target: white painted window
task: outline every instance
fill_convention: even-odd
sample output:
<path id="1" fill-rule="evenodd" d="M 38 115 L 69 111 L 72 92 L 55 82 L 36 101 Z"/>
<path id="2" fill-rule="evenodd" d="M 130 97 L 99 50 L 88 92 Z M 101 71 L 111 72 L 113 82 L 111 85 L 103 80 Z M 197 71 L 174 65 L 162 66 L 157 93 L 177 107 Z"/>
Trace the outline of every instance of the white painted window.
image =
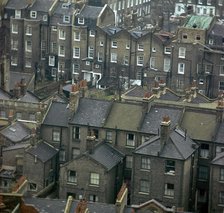
<path id="1" fill-rule="evenodd" d="M 80 48 L 78 47 L 74 47 L 73 50 L 73 58 L 80 58 Z"/>
<path id="2" fill-rule="evenodd" d="M 16 20 L 17 18 L 21 18 L 21 10 L 15 10 L 15 16 Z"/>
<path id="3" fill-rule="evenodd" d="M 111 53 L 111 62 L 113 63 L 117 63 L 117 53 Z"/>
<path id="4" fill-rule="evenodd" d="M 30 18 L 37 18 L 37 12 L 35 11 L 30 11 Z"/>
<path id="5" fill-rule="evenodd" d="M 180 46 L 179 51 L 178 57 L 181 58 L 185 58 L 186 54 L 186 48 L 185 47 L 181 47 Z"/>
<path id="6" fill-rule="evenodd" d="M 184 74 L 185 70 L 185 64 L 183 63 L 178 63 L 178 74 Z"/>

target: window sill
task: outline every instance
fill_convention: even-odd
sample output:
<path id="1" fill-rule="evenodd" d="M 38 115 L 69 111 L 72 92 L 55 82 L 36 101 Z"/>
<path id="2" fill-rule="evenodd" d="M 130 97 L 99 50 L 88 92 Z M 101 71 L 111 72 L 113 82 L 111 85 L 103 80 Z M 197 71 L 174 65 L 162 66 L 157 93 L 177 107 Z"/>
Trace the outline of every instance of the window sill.
<path id="1" fill-rule="evenodd" d="M 162 197 L 170 199 L 174 199 L 174 196 L 165 195 Z"/>
<path id="2" fill-rule="evenodd" d="M 149 195 L 149 192 L 137 192 L 141 195 Z"/>
<path id="3" fill-rule="evenodd" d="M 140 169 L 140 171 L 145 172 L 151 172 L 151 170 L 149 169 Z"/>
<path id="4" fill-rule="evenodd" d="M 99 185 L 97 185 L 89 184 L 90 187 L 95 187 L 99 188 Z"/>
<path id="5" fill-rule="evenodd" d="M 171 173 L 168 172 L 163 174 L 167 175 L 174 176 L 175 176 L 175 173 Z"/>
<path id="6" fill-rule="evenodd" d="M 77 185 L 77 182 L 72 183 L 74 182 L 67 182 L 67 185 Z"/>
<path id="7" fill-rule="evenodd" d="M 126 145 L 125 147 L 129 149 L 135 149 L 135 146 L 130 146 Z"/>

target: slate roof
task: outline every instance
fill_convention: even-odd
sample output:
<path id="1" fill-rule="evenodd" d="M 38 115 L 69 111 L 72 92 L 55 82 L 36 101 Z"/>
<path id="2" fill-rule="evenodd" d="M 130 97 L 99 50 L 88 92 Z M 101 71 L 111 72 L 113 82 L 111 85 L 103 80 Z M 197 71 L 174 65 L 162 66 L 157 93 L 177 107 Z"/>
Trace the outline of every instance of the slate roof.
<path id="1" fill-rule="evenodd" d="M 87 5 L 86 4 L 77 16 L 78 17 L 89 18 L 93 19 L 97 19 L 97 18 L 101 12 L 103 8 L 104 7 L 99 7 Z"/>
<path id="2" fill-rule="evenodd" d="M 161 93 L 159 99 L 162 100 L 177 101 L 180 99 L 180 96 L 175 93 L 169 89 L 167 88 L 166 88 L 164 93 Z"/>
<path id="3" fill-rule="evenodd" d="M 116 208 L 114 204 L 109 204 L 97 202 L 88 202 L 87 204 L 87 208 L 88 208 L 90 212 L 101 213 L 116 213 Z M 73 201 L 71 205 L 70 212 L 70 213 L 74 213 L 78 203 L 78 201 Z"/>
<path id="4" fill-rule="evenodd" d="M 140 154 L 154 156 L 158 156 L 158 152 L 160 152 L 159 156 L 161 157 L 175 159 L 180 160 L 184 160 L 191 156 L 194 151 L 197 146 L 195 146 L 195 148 L 193 148 L 192 144 L 197 145 L 187 136 L 185 138 L 185 132 L 178 128 L 174 129 L 176 130 L 171 131 L 169 138 L 165 145 L 163 149 L 161 150 L 160 136 L 156 136 L 147 142 L 138 147 L 135 151 L 136 154 Z"/>
<path id="5" fill-rule="evenodd" d="M 25 204 L 29 204 L 34 206 L 35 208 L 39 210 L 39 212 L 50 213 L 55 213 L 60 212 L 60 213 L 64 212 L 66 205 L 67 201 L 62 199 L 49 199 L 45 198 L 29 197 L 24 197 L 24 200 Z"/>
<path id="6" fill-rule="evenodd" d="M 184 27 L 188 28 L 197 29 L 204 29 L 202 30 L 208 29 L 213 19 L 213 17 L 209 16 L 202 16 L 192 15 L 187 21 L 184 26 Z"/>
<path id="7" fill-rule="evenodd" d="M 14 150 L 21 149 L 26 149 L 29 145 L 30 147 L 30 143 L 18 143 L 20 144 L 16 144 L 8 147 L 3 148 L 3 152 L 6 151 Z"/>
<path id="8" fill-rule="evenodd" d="M 0 99 L 3 100 L 7 100 L 11 99 L 12 96 L 7 92 L 0 88 Z"/>
<path id="9" fill-rule="evenodd" d="M 31 10 L 43 12 L 48 12 L 52 5 L 55 0 L 35 0 L 34 4 L 29 8 Z"/>
<path id="10" fill-rule="evenodd" d="M 9 73 L 10 77 L 9 79 L 10 79 L 9 89 L 12 90 L 14 89 L 16 83 L 20 82 L 22 78 L 24 78 L 27 85 L 28 86 L 30 82 L 32 77 L 33 77 L 33 74 L 27 73 L 18 72 L 14 72 L 10 71 Z"/>
<path id="11" fill-rule="evenodd" d="M 102 27 L 102 30 L 107 33 L 107 34 L 111 36 L 116 34 L 123 30 L 122 28 L 114 26 L 104 26 L 106 27 Z"/>
<path id="12" fill-rule="evenodd" d="M 188 110 L 190 111 L 185 111 L 181 125 L 182 128 L 187 130 L 187 131 L 189 135 L 192 139 L 208 141 L 213 141 L 214 135 L 216 131 L 217 125 L 216 119 L 216 115 L 215 113 L 196 111 L 192 111 Z"/>
<path id="13" fill-rule="evenodd" d="M 5 7 L 7 9 L 18 9 L 16 10 L 22 9 L 26 9 L 24 8 L 28 7 L 27 0 L 9 0 Z"/>
<path id="14" fill-rule="evenodd" d="M 169 117 L 171 121 L 171 128 L 172 128 L 178 124 L 179 124 L 180 121 L 183 113 L 183 108 L 174 108 L 162 106 L 157 105 L 159 106 L 155 106 L 151 107 L 150 111 L 146 114 L 141 127 L 140 131 L 142 132 L 154 134 L 157 134 L 160 127 L 161 121 L 162 121 L 164 116 L 169 116 Z"/>
<path id="15" fill-rule="evenodd" d="M 120 162 L 123 160 L 124 156 L 123 154 L 108 144 L 106 143 L 102 143 L 94 149 L 93 153 L 89 154 L 90 157 L 101 164 L 102 165 L 109 171 L 110 170 Z"/>
<path id="16" fill-rule="evenodd" d="M 142 118 L 142 106 L 137 104 L 133 104 L 125 103 L 114 102 L 107 120 L 104 126 L 106 128 L 116 128 L 120 130 L 134 131 L 138 131 L 139 126 Z"/>
<path id="17" fill-rule="evenodd" d="M 31 92 L 29 91 L 27 91 L 25 95 L 18 99 L 18 101 L 26 102 L 33 103 L 39 103 L 40 101 L 40 99 L 35 95 Z"/>
<path id="18" fill-rule="evenodd" d="M 58 126 L 63 127 L 68 127 L 69 111 L 70 113 L 68 106 L 67 108 L 68 104 L 67 103 L 59 102 L 54 102 L 54 100 L 51 104 L 49 109 L 48 112 L 47 112 L 43 122 L 44 125 Z"/>
<path id="19" fill-rule="evenodd" d="M 125 97 L 126 96 L 134 97 L 143 98 L 146 92 L 148 92 L 150 91 L 140 86 L 135 86 L 129 90 L 125 93 Z"/>
<path id="20" fill-rule="evenodd" d="M 211 164 L 223 166 L 224 164 L 224 152 L 219 153 L 212 161 Z"/>
<path id="21" fill-rule="evenodd" d="M 51 159 L 53 157 L 57 154 L 58 150 L 56 149 L 52 146 L 45 142 L 40 142 L 34 146 L 31 147 L 26 150 L 26 152 L 34 156 L 37 156 L 38 159 L 44 163 Z"/>
<path id="22" fill-rule="evenodd" d="M 79 104 L 78 109 L 71 121 L 70 123 L 78 125 L 88 125 L 96 127 L 100 127 L 103 126 L 104 123 L 110 110 L 112 103 L 111 101 L 99 100 L 95 99 L 81 98 Z"/>
<path id="23" fill-rule="evenodd" d="M 31 129 L 28 128 L 21 122 L 18 121 L 14 123 L 0 131 L 0 134 L 7 138 L 11 141 L 15 143 L 22 142 L 22 141 L 27 139 L 30 138 L 31 134 Z"/>
<path id="24" fill-rule="evenodd" d="M 224 143 L 224 122 L 222 122 L 218 128 L 215 140 L 215 142 L 220 143 Z"/>

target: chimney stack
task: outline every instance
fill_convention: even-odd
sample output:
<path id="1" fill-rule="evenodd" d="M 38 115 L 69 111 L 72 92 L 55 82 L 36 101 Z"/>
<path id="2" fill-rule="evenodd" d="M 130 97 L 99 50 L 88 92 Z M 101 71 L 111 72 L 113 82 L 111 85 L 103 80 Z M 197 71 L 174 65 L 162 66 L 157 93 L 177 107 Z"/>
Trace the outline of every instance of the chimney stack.
<path id="1" fill-rule="evenodd" d="M 93 133 L 92 131 L 91 134 L 92 135 L 87 136 L 86 140 L 87 144 L 86 143 L 87 149 L 89 152 L 89 154 L 92 154 L 93 152 L 94 147 L 96 139 L 96 137 Z"/>
<path id="2" fill-rule="evenodd" d="M 88 209 L 87 208 L 87 201 L 85 199 L 81 199 L 78 204 L 75 210 L 75 213 L 86 213 Z"/>
<path id="3" fill-rule="evenodd" d="M 21 94 L 21 89 L 19 83 L 17 83 L 14 88 L 13 94 L 14 92 L 14 97 L 19 98 Z"/>
<path id="4" fill-rule="evenodd" d="M 21 78 L 20 85 L 20 91 L 22 96 L 24 96 L 26 94 L 26 90 L 27 86 L 25 80 L 25 78 Z"/>
<path id="5" fill-rule="evenodd" d="M 8 121 L 11 122 L 14 120 L 14 112 L 11 108 L 9 111 L 8 117 Z"/>
<path id="6" fill-rule="evenodd" d="M 170 126 L 171 122 L 169 116 L 164 116 L 163 118 L 163 122 L 162 120 L 161 125 L 160 138 L 161 148 L 160 150 L 161 152 L 166 143 L 169 137 L 170 133 Z"/>
<path id="7" fill-rule="evenodd" d="M 158 95 L 159 94 L 160 86 L 159 88 L 159 84 L 156 80 L 154 86 L 152 89 L 153 94 Z"/>

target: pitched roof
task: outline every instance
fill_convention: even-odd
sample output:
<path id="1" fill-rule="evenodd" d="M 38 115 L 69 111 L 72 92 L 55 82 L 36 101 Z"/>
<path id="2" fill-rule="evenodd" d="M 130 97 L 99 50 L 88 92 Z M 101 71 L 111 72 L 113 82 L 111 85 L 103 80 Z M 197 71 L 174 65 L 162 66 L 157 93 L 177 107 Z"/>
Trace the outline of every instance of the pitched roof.
<path id="1" fill-rule="evenodd" d="M 0 134 L 7 138 L 11 141 L 15 143 L 17 143 L 30 138 L 31 136 L 31 129 L 30 129 L 21 122 L 20 121 L 16 121 L 16 122 L 7 127 L 0 131 Z"/>
<path id="2" fill-rule="evenodd" d="M 31 147 L 26 150 L 26 152 L 34 156 L 38 156 L 36 157 L 41 160 L 43 163 L 48 161 L 49 160 L 57 154 L 58 150 L 56 149 L 52 146 L 45 142 L 40 142 L 38 143 L 34 146 Z"/>
<path id="3" fill-rule="evenodd" d="M 188 158 L 195 150 L 197 147 L 195 143 L 191 140 L 189 136 L 185 135 L 185 132 L 178 128 L 177 128 L 172 131 L 171 132 L 168 140 L 164 146 L 162 150 L 161 149 L 160 136 L 156 136 L 147 142 L 138 147 L 135 151 L 136 154 L 140 154 L 154 156 L 158 156 L 158 152 L 160 157 L 175 159 L 180 160 L 184 160 Z"/>
<path id="4" fill-rule="evenodd" d="M 202 30 L 208 29 L 213 19 L 213 17 L 209 16 L 204 16 L 192 15 L 186 22 L 184 26 L 184 27 L 188 28 L 197 29 L 204 29 Z"/>
<path id="5" fill-rule="evenodd" d="M 59 126 L 63 127 L 67 127 L 68 126 L 69 112 L 70 112 L 68 106 L 67 108 L 68 104 L 66 103 L 58 102 L 54 102 L 54 100 L 51 104 L 49 109 L 43 122 L 44 125 Z"/>
<path id="6" fill-rule="evenodd" d="M 104 127 L 109 128 L 117 128 L 121 130 L 136 131 L 138 130 L 142 117 L 142 106 L 138 104 L 122 103 L 118 102 L 114 102 L 107 120 L 104 126 Z"/>
<path id="7" fill-rule="evenodd" d="M 98 17 L 103 8 L 104 7 L 99 7 L 87 5 L 85 5 L 77 16 L 80 17 L 95 19 Z"/>
<path id="8" fill-rule="evenodd" d="M 41 212 L 49 213 L 64 212 L 66 205 L 66 200 L 62 199 L 50 199 L 34 197 L 24 197 L 24 200 L 25 204 L 29 204 L 32 205 Z"/>
<path id="9" fill-rule="evenodd" d="M 26 102 L 35 103 L 39 103 L 40 101 L 40 99 L 35 95 L 33 93 L 29 91 L 27 91 L 25 95 L 18 99 L 18 101 Z"/>
<path id="10" fill-rule="evenodd" d="M 22 78 L 25 79 L 26 84 L 27 82 L 27 86 L 28 86 L 34 74 L 26 73 L 18 72 L 14 72 L 10 71 L 10 82 L 9 89 L 12 90 L 14 89 L 16 83 L 20 82 Z"/>
<path id="11" fill-rule="evenodd" d="M 223 153 L 219 153 L 212 161 L 211 164 L 218 165 L 219 165 L 223 166 L 224 164 L 224 152 L 221 152 Z"/>
<path id="12" fill-rule="evenodd" d="M 116 34 L 123 30 L 122 28 L 115 26 L 107 26 L 100 28 L 109 35 L 111 36 Z"/>
<path id="13" fill-rule="evenodd" d="M 7 100 L 11 99 L 12 96 L 7 92 L 0 88 L 0 99 L 3 100 Z"/>
<path id="14" fill-rule="evenodd" d="M 222 122 L 218 128 L 215 140 L 215 142 L 220 143 L 224 143 L 224 122 Z"/>
<path id="15" fill-rule="evenodd" d="M 35 11 L 48 12 L 55 0 L 35 0 L 34 4 L 28 9 L 30 9 Z"/>
<path id="16" fill-rule="evenodd" d="M 102 100 L 83 98 L 81 98 L 79 104 L 78 109 L 71 121 L 70 123 L 78 125 L 88 125 L 98 127 L 104 126 L 103 125 L 107 117 L 109 111 L 111 107 L 112 103 L 111 101 Z"/>
<path id="17" fill-rule="evenodd" d="M 163 106 L 159 106 L 154 105 L 156 106 L 151 107 L 150 111 L 146 114 L 141 127 L 141 132 L 149 133 L 153 134 L 157 134 L 160 127 L 161 120 L 162 120 L 164 116 L 169 116 L 169 117 L 171 121 L 171 128 L 172 128 L 178 124 L 179 124 L 181 117 L 183 113 L 183 108 L 178 108 L 172 107 L 174 108 Z"/>
<path id="18" fill-rule="evenodd" d="M 160 95 L 159 99 L 162 100 L 177 101 L 180 99 L 180 96 L 176 94 L 176 93 L 171 90 L 167 88 L 163 89 L 165 90 L 164 92 L 160 93 Z"/>
<path id="19" fill-rule="evenodd" d="M 217 127 L 216 116 L 216 114 L 208 111 L 206 112 L 201 111 L 197 110 L 188 110 L 190 111 L 185 111 L 181 125 L 182 128 L 187 130 L 187 131 L 189 135 L 192 139 L 202 140 L 209 141 L 213 141 L 214 134 Z"/>
<path id="20" fill-rule="evenodd" d="M 102 143 L 94 149 L 93 153 L 89 154 L 90 157 L 101 164 L 102 165 L 109 171 L 110 170 L 120 162 L 123 160 L 124 156 L 123 154 L 108 144 L 106 143 Z"/>
<path id="21" fill-rule="evenodd" d="M 16 10 L 27 8 L 28 6 L 27 0 L 18 0 L 20 1 L 16 0 L 9 0 L 5 7 L 7 9 L 18 9 Z"/>

